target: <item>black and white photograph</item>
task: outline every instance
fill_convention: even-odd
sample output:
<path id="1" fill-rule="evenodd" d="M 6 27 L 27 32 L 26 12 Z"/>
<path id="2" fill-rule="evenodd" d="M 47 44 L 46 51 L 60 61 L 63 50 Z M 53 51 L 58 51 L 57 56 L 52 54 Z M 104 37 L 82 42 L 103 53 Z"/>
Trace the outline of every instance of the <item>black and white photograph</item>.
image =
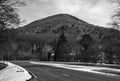
<path id="1" fill-rule="evenodd" d="M 120 0 L 0 0 L 0 81 L 120 81 Z"/>

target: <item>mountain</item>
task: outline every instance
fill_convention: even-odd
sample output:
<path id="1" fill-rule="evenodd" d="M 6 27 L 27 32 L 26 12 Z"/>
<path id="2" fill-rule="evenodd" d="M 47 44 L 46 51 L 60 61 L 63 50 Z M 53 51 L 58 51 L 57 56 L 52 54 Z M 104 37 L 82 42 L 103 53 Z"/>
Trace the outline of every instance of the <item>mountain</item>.
<path id="1" fill-rule="evenodd" d="M 84 29 L 89 28 L 87 27 L 98 28 L 98 26 L 95 26 L 86 22 L 75 17 L 71 15 L 67 14 L 58 14 L 56 15 L 50 16 L 46 18 L 38 20 L 35 21 L 21 28 L 20 27 L 20 31 L 24 32 L 25 34 L 25 32 L 32 33 L 47 33 L 49 32 L 60 33 L 62 29 L 63 32 L 63 30 L 66 31 L 66 32 L 71 34 L 72 33 L 78 33 Z"/>
<path id="2" fill-rule="evenodd" d="M 52 39 L 57 39 L 61 33 L 62 32 L 64 31 L 66 36 L 68 37 L 68 39 L 73 41 L 78 40 L 81 38 L 81 35 L 88 34 L 90 34 L 94 39 L 98 39 L 100 35 L 107 36 L 113 36 L 111 37 L 116 36 L 113 34 L 117 34 L 117 36 L 120 32 L 117 30 L 111 28 L 107 28 L 93 25 L 86 22 L 71 15 L 67 14 L 56 14 L 58 15 L 49 16 L 49 17 L 38 20 L 35 21 L 23 27 L 17 29 L 19 33 L 19 37 L 27 39 L 25 38 L 31 38 L 35 39 L 36 37 L 36 39 L 40 38 L 41 40 L 41 38 L 45 40 Z"/>
<path id="3" fill-rule="evenodd" d="M 48 18 L 41 19 L 33 22 L 25 26 L 20 28 L 14 29 L 5 30 L 5 32 L 3 33 L 4 39 L 1 39 L 0 49 L 1 57 L 0 59 L 9 60 L 35 60 L 48 61 L 49 59 L 50 52 L 54 53 L 54 56 L 52 54 L 51 58 L 52 57 L 53 60 L 55 55 L 55 60 L 56 58 L 56 56 L 61 59 L 63 59 L 59 61 L 71 61 L 95 63 L 115 63 L 120 64 L 120 31 L 110 28 L 106 28 L 93 25 L 75 17 L 68 14 L 57 14 L 57 15 L 46 17 Z M 3 41 L 7 39 L 9 40 L 5 41 Z"/>

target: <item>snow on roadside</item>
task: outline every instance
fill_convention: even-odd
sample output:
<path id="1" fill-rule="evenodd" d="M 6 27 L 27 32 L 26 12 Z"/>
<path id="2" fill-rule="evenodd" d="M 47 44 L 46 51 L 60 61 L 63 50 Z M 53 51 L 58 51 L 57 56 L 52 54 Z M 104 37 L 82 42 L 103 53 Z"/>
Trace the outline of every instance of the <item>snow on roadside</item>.
<path id="1" fill-rule="evenodd" d="M 90 66 L 86 66 L 80 65 L 82 66 L 78 65 L 70 65 L 66 64 L 52 63 L 38 62 L 29 62 L 33 64 L 45 65 L 49 66 L 62 68 L 74 70 L 81 71 L 89 72 L 94 73 L 107 75 L 112 76 L 119 76 L 111 73 L 98 72 L 101 70 L 109 70 L 113 71 L 120 72 L 120 69 L 115 69 L 104 67 L 98 67 Z"/>
<path id="2" fill-rule="evenodd" d="M 5 68 L 1 70 L 0 71 L 0 81 L 24 81 L 29 80 L 32 76 L 23 68 L 19 66 L 9 62 L 3 62 L 1 63 L 6 63 L 8 66 Z"/>

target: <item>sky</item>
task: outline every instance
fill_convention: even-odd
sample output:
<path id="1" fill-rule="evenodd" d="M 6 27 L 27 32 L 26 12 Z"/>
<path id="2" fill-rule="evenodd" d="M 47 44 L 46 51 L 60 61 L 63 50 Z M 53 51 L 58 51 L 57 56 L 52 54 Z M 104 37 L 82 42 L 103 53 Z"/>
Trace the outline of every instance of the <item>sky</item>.
<path id="1" fill-rule="evenodd" d="M 52 15 L 59 14 L 69 14 L 74 16 L 87 22 L 91 24 L 107 27 L 109 26 L 107 24 L 111 21 L 111 17 L 114 13 L 115 8 L 114 4 L 111 3 L 110 0 L 25 0 L 26 2 L 26 6 L 20 7 L 19 9 L 19 13 L 22 20 L 26 20 L 25 21 L 22 25 L 24 25 L 39 19 L 47 17 Z"/>

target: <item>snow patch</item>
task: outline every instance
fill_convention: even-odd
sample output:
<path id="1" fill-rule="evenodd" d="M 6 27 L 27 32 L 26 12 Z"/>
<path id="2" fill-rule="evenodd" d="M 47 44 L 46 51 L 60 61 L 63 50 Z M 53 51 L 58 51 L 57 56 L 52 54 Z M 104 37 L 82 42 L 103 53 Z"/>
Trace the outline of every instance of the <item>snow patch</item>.
<path id="1" fill-rule="evenodd" d="M 0 81 L 24 81 L 29 80 L 32 76 L 28 73 L 30 72 L 28 72 L 23 68 L 19 66 L 9 62 L 1 62 L 6 64 L 9 65 L 5 68 L 1 70 L 0 71 Z"/>

